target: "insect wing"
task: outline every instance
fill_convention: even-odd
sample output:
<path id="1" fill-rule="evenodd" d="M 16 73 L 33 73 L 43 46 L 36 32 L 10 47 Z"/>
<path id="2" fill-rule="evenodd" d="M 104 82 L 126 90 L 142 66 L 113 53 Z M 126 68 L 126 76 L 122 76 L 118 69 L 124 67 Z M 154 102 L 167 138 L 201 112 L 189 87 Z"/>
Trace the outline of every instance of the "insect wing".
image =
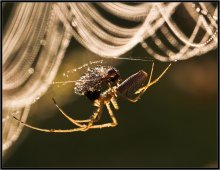
<path id="1" fill-rule="evenodd" d="M 129 100 L 135 100 L 139 95 L 140 94 L 135 94 L 136 91 L 145 85 L 146 85 L 147 81 L 147 73 L 142 70 L 134 74 L 129 77 L 118 86 L 117 90 L 117 94 L 123 97 L 124 97 Z"/>

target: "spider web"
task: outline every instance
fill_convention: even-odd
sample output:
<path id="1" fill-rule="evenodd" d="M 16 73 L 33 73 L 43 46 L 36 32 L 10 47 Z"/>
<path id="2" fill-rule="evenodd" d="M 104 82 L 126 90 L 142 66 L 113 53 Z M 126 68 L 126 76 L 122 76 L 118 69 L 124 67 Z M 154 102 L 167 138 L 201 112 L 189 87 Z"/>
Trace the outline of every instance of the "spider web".
<path id="1" fill-rule="evenodd" d="M 100 2 L 98 3 L 14 3 L 12 11 L 3 30 L 3 47 L 2 70 L 3 92 L 3 153 L 9 148 L 18 137 L 22 128 L 18 123 L 11 118 L 12 113 L 19 113 L 18 117 L 25 121 L 28 115 L 30 106 L 39 99 L 47 90 L 52 83 L 55 77 L 71 38 L 75 39 L 86 48 L 97 55 L 108 58 L 116 58 L 127 52 L 140 44 L 146 52 L 146 56 L 152 57 L 160 61 L 170 61 L 185 60 L 206 53 L 211 50 L 217 48 L 217 30 L 218 32 L 217 20 L 218 6 L 211 3 L 204 2 L 196 3 L 183 3 L 179 2 L 165 3 L 105 3 Z M 7 3 L 3 5 L 3 9 L 7 7 Z M 14 133 L 14 129 L 18 129 Z"/>

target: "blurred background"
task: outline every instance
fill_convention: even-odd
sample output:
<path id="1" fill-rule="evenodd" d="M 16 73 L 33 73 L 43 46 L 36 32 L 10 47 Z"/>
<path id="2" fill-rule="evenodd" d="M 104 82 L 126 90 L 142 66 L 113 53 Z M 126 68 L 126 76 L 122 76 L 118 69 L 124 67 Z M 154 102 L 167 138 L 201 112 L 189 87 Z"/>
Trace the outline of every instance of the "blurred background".
<path id="1" fill-rule="evenodd" d="M 148 89 L 138 102 L 132 103 L 122 98 L 118 98 L 119 110 L 113 110 L 117 119 L 119 124 L 114 128 L 108 128 L 91 130 L 84 132 L 67 133 L 62 134 L 56 133 L 46 133 L 33 130 L 24 127 L 16 143 L 10 147 L 9 151 L 3 156 L 3 167 L 14 167 L 18 168 L 35 167 L 76 167 L 177 167 L 218 167 L 217 148 L 217 144 L 218 136 L 217 132 L 218 122 L 218 59 L 217 48 L 205 54 L 185 60 L 174 62 L 168 72 L 164 75 L 160 81 Z M 55 84 L 50 86 L 46 92 L 41 98 L 31 105 L 29 115 L 26 122 L 36 127 L 51 129 L 66 129 L 74 127 L 67 119 L 65 119 L 57 109 L 51 99 L 55 98 L 59 106 L 70 116 L 76 119 L 87 119 L 92 113 L 94 108 L 89 100 L 85 97 L 74 94 L 74 84 L 59 85 Z M 151 68 L 152 61 L 137 61 L 110 59 L 102 58 L 86 49 L 73 39 L 71 39 L 54 81 L 60 81 L 77 80 L 87 69 L 86 67 L 75 72 L 68 77 L 64 77 L 63 73 L 81 66 L 91 61 L 104 60 L 103 65 L 108 65 L 116 67 L 120 72 L 122 79 L 125 79 L 131 75 L 142 69 L 149 73 Z M 155 64 L 153 79 L 157 77 L 167 66 L 169 62 L 162 62 L 155 60 L 147 54 L 140 44 L 120 57 L 135 58 L 143 58 L 153 60 Z M 107 122 L 111 121 L 105 109 L 100 122 Z"/>
<path id="2" fill-rule="evenodd" d="M 174 63 L 170 69 L 159 82 L 147 90 L 140 100 L 136 103 L 132 103 L 121 98 L 118 99 L 120 109 L 114 112 L 119 124 L 118 127 L 93 130 L 85 132 L 80 132 L 64 134 L 43 133 L 25 128 L 20 137 L 25 138 L 19 145 L 19 147 L 14 146 L 12 155 L 2 163 L 4 167 L 192 167 L 217 166 L 217 51 L 215 50 L 202 56 L 184 61 Z M 58 87 L 55 85 L 51 86 L 46 94 L 30 108 L 30 116 L 27 121 L 30 124 L 43 128 L 59 128 L 64 129 L 74 127 L 59 112 L 50 98 L 54 97 L 59 105 L 73 118 L 85 119 L 94 112 L 90 101 L 85 96 L 78 96 L 74 94 L 74 87 L 71 83 L 67 85 Z M 71 42 L 56 79 L 54 80 L 64 80 L 62 74 L 69 69 L 76 68 L 89 61 L 100 59 L 81 47 L 75 42 Z M 121 62 L 113 60 L 104 60 L 110 65 L 116 65 L 120 72 L 123 79 L 136 72 L 144 68 L 149 74 L 152 62 L 134 61 L 125 61 Z M 154 77 L 161 73 L 168 63 L 163 63 L 155 62 L 155 66 Z M 133 50 L 133 56 L 141 56 L 145 53 L 138 48 Z M 110 121 L 105 109 L 103 116 L 106 121 Z M 83 70 L 80 70 L 78 77 L 83 74 Z"/>

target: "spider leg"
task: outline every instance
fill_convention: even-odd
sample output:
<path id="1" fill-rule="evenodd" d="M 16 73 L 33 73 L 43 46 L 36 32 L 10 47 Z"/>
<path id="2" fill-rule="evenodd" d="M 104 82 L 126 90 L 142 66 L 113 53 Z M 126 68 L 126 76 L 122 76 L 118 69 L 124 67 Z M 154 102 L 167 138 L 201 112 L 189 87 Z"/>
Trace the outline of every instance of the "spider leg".
<path id="1" fill-rule="evenodd" d="M 91 121 L 91 119 L 87 119 L 83 120 L 74 120 L 78 123 L 86 123 Z"/>
<path id="2" fill-rule="evenodd" d="M 14 116 L 13 116 L 16 120 L 25 126 L 35 130 L 44 132 L 53 133 L 67 133 L 79 131 L 84 131 L 85 127 L 81 127 L 70 129 L 45 129 L 36 127 L 25 123 L 18 119 Z"/>
<path id="3" fill-rule="evenodd" d="M 110 101 L 115 109 L 118 110 L 119 108 L 119 107 L 116 101 L 117 96 L 116 89 L 113 87 L 112 87 L 110 83 L 108 85 L 111 90 L 112 91 L 114 95 L 113 96 L 110 100 Z M 118 85 L 119 85 L 119 84 L 118 83 Z"/>
<path id="4" fill-rule="evenodd" d="M 99 125 L 94 125 L 88 128 L 93 129 L 101 128 L 99 129 L 109 127 L 114 127 L 118 125 L 116 124 L 118 124 L 116 119 L 112 111 L 109 103 L 107 103 L 105 104 L 108 110 L 108 112 L 112 120 L 112 123 L 107 123 Z"/>
<path id="5" fill-rule="evenodd" d="M 94 125 L 92 124 L 96 121 L 91 121 L 91 119 L 85 120 L 81 120 L 83 121 L 87 121 L 93 123 L 88 127 L 89 126 L 85 127 L 86 126 L 70 129 L 45 129 L 36 127 L 25 123 L 18 119 L 13 115 L 14 119 L 15 119 L 19 122 L 25 126 L 35 130 L 44 132 L 53 133 L 68 133 L 80 131 L 85 131 L 91 129 L 103 128 L 108 127 L 114 127 L 118 124 L 116 119 L 110 107 L 110 104 L 108 103 L 107 102 L 106 106 L 108 110 L 108 112 L 112 120 L 112 123 L 107 123 L 99 125 Z M 95 112 L 95 113 L 92 120 L 100 115 L 102 110 L 102 106 L 99 107 L 101 108 L 96 110 L 99 112 Z"/>
<path id="6" fill-rule="evenodd" d="M 87 120 L 89 120 L 87 125 L 84 129 L 84 131 L 89 130 L 91 126 L 101 118 L 102 110 L 103 106 L 102 105 L 98 105 L 100 106 L 96 106 L 98 107 L 91 117 L 91 118 Z"/>
<path id="7" fill-rule="evenodd" d="M 77 125 L 75 123 L 87 123 L 91 121 L 91 117 L 90 119 L 81 120 L 77 120 L 70 117 L 58 106 L 54 98 L 52 98 L 53 101 L 60 112 L 69 120 L 74 124 Z M 81 125 L 82 126 L 86 126 L 84 125 L 79 124 L 79 127 Z M 74 123 L 72 122 L 73 120 L 74 122 Z"/>
<path id="8" fill-rule="evenodd" d="M 139 94 L 139 93 L 141 94 L 137 97 L 140 97 L 149 87 L 158 82 L 167 71 L 171 65 L 171 63 L 167 66 L 165 70 L 153 81 L 151 81 L 152 76 L 154 67 L 154 63 L 152 63 L 152 66 L 150 75 L 147 85 L 141 88 L 135 92 L 135 94 Z"/>
<path id="9" fill-rule="evenodd" d="M 57 104 L 54 98 L 52 98 L 53 101 L 55 105 L 62 114 L 63 115 L 72 123 L 76 125 L 77 126 L 81 127 L 85 127 L 85 125 L 82 125 L 79 123 L 80 122 L 68 116 Z M 83 122 L 85 121 L 80 121 Z"/>
<path id="10" fill-rule="evenodd" d="M 117 110 L 119 109 L 119 107 L 116 101 L 116 98 L 114 97 L 113 96 L 110 100 L 114 108 Z"/>
<path id="11" fill-rule="evenodd" d="M 56 106 L 63 115 L 74 124 L 80 127 L 76 128 L 70 129 L 45 129 L 36 127 L 25 123 L 18 119 L 13 115 L 14 119 L 15 119 L 19 122 L 25 126 L 38 131 L 54 133 L 67 133 L 79 131 L 85 131 L 91 128 L 89 127 L 92 126 L 94 122 L 96 122 L 100 117 L 102 109 L 102 106 L 99 106 L 95 113 L 93 114 L 92 118 L 84 120 L 77 120 L 73 119 L 67 115 L 65 113 L 56 103 L 57 102 L 53 99 L 54 102 Z M 89 124 L 87 125 L 82 125 L 78 123 L 80 122 L 89 122 Z"/>

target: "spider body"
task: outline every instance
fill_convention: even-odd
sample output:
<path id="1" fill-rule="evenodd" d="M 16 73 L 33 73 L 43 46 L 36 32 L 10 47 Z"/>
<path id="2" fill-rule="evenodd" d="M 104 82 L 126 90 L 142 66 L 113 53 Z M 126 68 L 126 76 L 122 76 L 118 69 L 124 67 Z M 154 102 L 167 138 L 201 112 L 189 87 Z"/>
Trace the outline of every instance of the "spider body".
<path id="1" fill-rule="evenodd" d="M 27 127 L 40 131 L 47 132 L 60 133 L 64 133 L 80 131 L 85 131 L 91 129 L 103 128 L 110 127 L 114 127 L 118 124 L 110 105 L 112 105 L 116 110 L 119 109 L 116 99 L 119 95 L 124 97 L 132 102 L 136 102 L 145 91 L 151 86 L 160 80 L 160 79 L 165 73 L 171 65 L 170 63 L 167 67 L 155 80 L 151 81 L 154 66 L 154 62 L 152 65 L 151 71 L 149 79 L 145 71 L 141 70 L 134 74 L 129 77 L 121 83 L 119 71 L 115 68 L 111 66 L 97 66 L 88 70 L 80 79 L 75 82 L 75 93 L 79 95 L 87 96 L 93 103 L 96 108 L 92 115 L 89 119 L 81 120 L 76 120 L 67 115 L 57 104 L 55 100 L 52 98 L 55 105 L 58 109 L 63 115 L 65 117 L 73 124 L 77 126 L 77 128 L 67 129 L 44 129 L 32 126 L 23 122 L 19 120 L 14 116 L 15 119 Z M 108 123 L 100 124 L 94 124 L 100 119 L 102 112 L 103 106 L 106 106 L 112 122 Z M 107 85 L 107 90 L 103 90 L 103 86 Z"/>
<path id="2" fill-rule="evenodd" d="M 87 72 L 82 76 L 81 75 L 80 79 L 75 82 L 75 87 L 74 89 L 76 94 L 81 95 L 87 96 L 89 99 L 93 101 L 99 98 L 101 93 L 103 89 L 102 88 L 109 83 L 118 83 L 120 75 L 118 70 L 115 68 L 111 66 L 97 66 L 93 68 L 89 68 Z"/>

